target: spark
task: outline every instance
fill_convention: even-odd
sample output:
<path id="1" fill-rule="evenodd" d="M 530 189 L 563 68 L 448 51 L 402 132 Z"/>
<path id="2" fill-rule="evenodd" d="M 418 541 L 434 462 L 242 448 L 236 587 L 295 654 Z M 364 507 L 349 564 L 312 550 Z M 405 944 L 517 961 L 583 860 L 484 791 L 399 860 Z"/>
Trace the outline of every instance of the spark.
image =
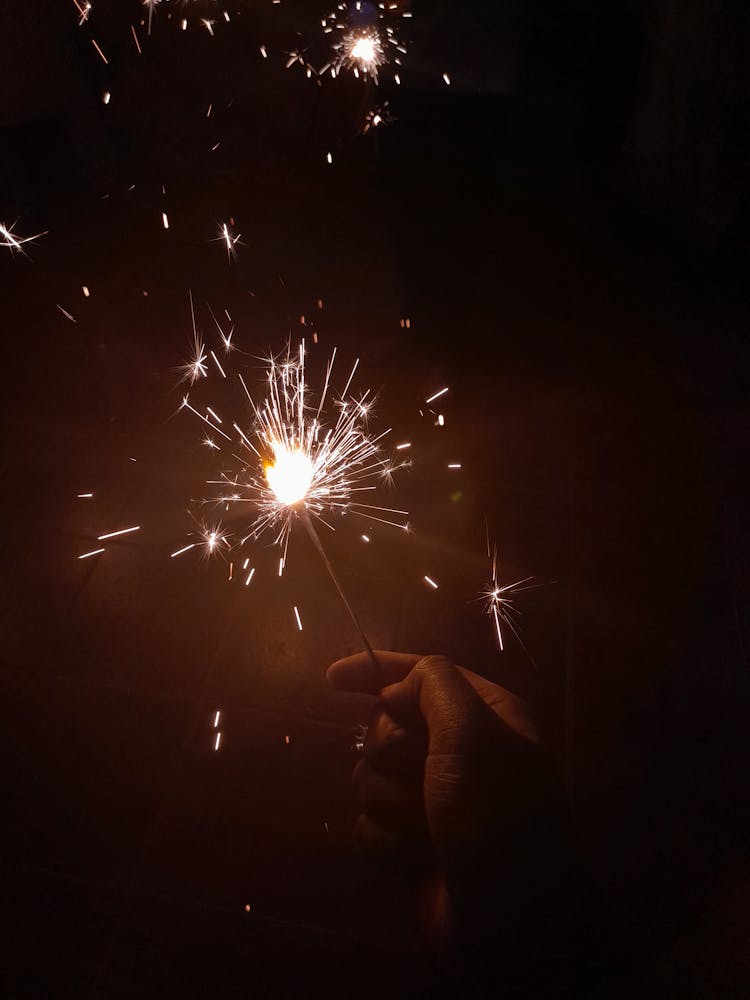
<path id="1" fill-rule="evenodd" d="M 255 567 L 253 567 L 250 572 L 246 579 L 245 584 L 246 587 L 249 586 L 254 576 L 256 571 Z"/>
<path id="2" fill-rule="evenodd" d="M 77 495 L 77 498 L 93 498 L 94 494 L 92 493 L 82 493 Z"/>
<path id="3" fill-rule="evenodd" d="M 57 303 L 57 307 L 62 314 L 73 323 L 77 323 L 77 321 L 73 315 Z"/>
<path id="4" fill-rule="evenodd" d="M 369 544 L 371 540 L 370 537 L 365 534 L 362 534 L 361 537 L 362 541 Z"/>
<path id="5" fill-rule="evenodd" d="M 423 578 L 424 580 L 432 589 L 437 590 L 439 586 L 438 583 L 428 576 L 426 574 Z"/>
<path id="6" fill-rule="evenodd" d="M 219 710 L 218 709 L 215 713 L 213 726 L 215 727 L 213 728 L 218 728 L 220 720 L 220 716 L 221 714 Z"/>
<path id="7" fill-rule="evenodd" d="M 433 402 L 444 395 L 449 391 L 449 387 L 445 387 L 440 390 L 424 401 L 428 404 Z"/>
<path id="8" fill-rule="evenodd" d="M 491 560 L 491 576 L 488 586 L 478 599 L 484 602 L 486 614 L 491 617 L 500 652 L 504 650 L 503 626 L 507 626 L 513 633 L 521 644 L 525 648 L 518 631 L 518 617 L 520 613 L 514 603 L 515 594 L 528 590 L 537 589 L 538 585 L 533 584 L 534 577 L 530 576 L 502 586 L 498 581 L 498 567 L 497 546 L 490 547 L 488 528 L 487 535 L 487 553 Z"/>
<path id="9" fill-rule="evenodd" d="M 170 558 L 174 558 L 179 556 L 192 549 L 195 548 L 196 543 L 192 543 L 185 546 L 176 551 L 171 554 Z"/>
<path id="10" fill-rule="evenodd" d="M 211 356 L 215 363 L 219 371 L 223 378 L 227 377 L 225 372 L 220 363 L 213 350 L 210 351 Z M 220 424 L 222 422 L 217 418 L 216 418 Z"/>
<path id="11" fill-rule="evenodd" d="M 122 536 L 136 532 L 140 530 L 140 526 L 135 526 L 98 536 L 96 539 L 100 541 Z"/>
<path id="12" fill-rule="evenodd" d="M 104 92 L 102 100 L 105 105 L 109 105 L 111 98 L 111 94 L 109 91 L 105 91 L 107 92 Z"/>
<path id="13" fill-rule="evenodd" d="M 104 552 L 106 549 L 102 547 L 78 556 L 78 560 L 86 559 Z"/>
<path id="14" fill-rule="evenodd" d="M 161 2 L 161 0 L 143 0 L 143 6 L 148 7 L 148 35 L 151 35 L 152 22 L 154 10 Z"/>
<path id="15" fill-rule="evenodd" d="M 213 26 L 216 20 L 205 18 L 201 18 L 201 22 L 211 36 L 214 36 Z"/>
<path id="16" fill-rule="evenodd" d="M 108 66 L 108 61 L 106 57 L 97 42 L 91 38 L 92 44 L 103 61 Z"/>
<path id="17" fill-rule="evenodd" d="M 448 73 L 444 73 L 442 78 L 447 86 L 451 86 L 451 79 Z"/>
<path id="18" fill-rule="evenodd" d="M 79 26 L 82 26 L 89 18 L 92 8 L 92 3 L 87 1 L 81 4 L 78 0 L 73 0 L 74 4 L 79 12 Z"/>
<path id="19" fill-rule="evenodd" d="M 166 230 L 170 229 L 169 228 L 169 222 L 168 217 L 166 212 L 162 212 L 162 220 L 163 228 Z"/>
<path id="20" fill-rule="evenodd" d="M 182 380 L 187 380 L 192 386 L 199 378 L 208 378 L 208 369 L 206 363 L 208 358 L 203 341 L 197 330 L 192 293 L 189 293 L 193 338 L 193 357 L 181 367 L 182 374 Z M 183 405 L 188 405 L 185 399 Z"/>
<path id="21" fill-rule="evenodd" d="M 225 243 L 228 259 L 231 265 L 232 260 L 236 258 L 237 254 L 236 246 L 240 244 L 241 234 L 233 235 L 230 230 L 229 225 L 225 222 L 220 225 L 220 234 L 216 239 Z"/>
<path id="22" fill-rule="evenodd" d="M 297 607 L 295 605 L 294 609 L 294 613 L 298 629 L 301 631 L 303 630 L 302 622 L 301 621 L 299 612 Z"/>
<path id="23" fill-rule="evenodd" d="M 387 100 L 383 105 L 377 106 L 372 109 L 367 113 L 362 129 L 363 135 L 372 130 L 381 126 L 391 124 L 395 119 L 390 110 L 389 103 Z"/>
<path id="24" fill-rule="evenodd" d="M 28 237 L 21 237 L 13 233 L 15 223 L 9 226 L 0 222 L 0 245 L 9 248 L 11 252 L 18 251 L 23 254 L 22 246 L 37 239 L 46 233 L 41 233 Z"/>
<path id="25" fill-rule="evenodd" d="M 366 743 L 368 732 L 368 725 L 358 725 L 354 731 L 353 737 L 352 750 L 359 752 L 363 752 Z"/>
<path id="26" fill-rule="evenodd" d="M 448 468 L 452 470 L 460 470 L 463 466 L 459 463 L 452 463 L 448 465 Z"/>
<path id="27" fill-rule="evenodd" d="M 90 291 L 88 287 L 88 286 L 83 285 L 82 288 L 83 294 L 86 298 L 90 297 Z"/>
<path id="28" fill-rule="evenodd" d="M 231 541 L 224 532 L 221 524 L 205 525 L 199 523 L 199 528 L 202 540 L 203 556 L 207 559 L 217 554 L 225 548 L 230 550 L 231 546 Z"/>
<path id="29" fill-rule="evenodd" d="M 221 741 L 221 732 L 217 732 L 215 741 L 214 750 L 217 751 L 219 750 Z"/>
<path id="30" fill-rule="evenodd" d="M 131 25 L 131 31 L 139 56 L 142 52 L 140 44 L 137 33 L 133 25 Z"/>

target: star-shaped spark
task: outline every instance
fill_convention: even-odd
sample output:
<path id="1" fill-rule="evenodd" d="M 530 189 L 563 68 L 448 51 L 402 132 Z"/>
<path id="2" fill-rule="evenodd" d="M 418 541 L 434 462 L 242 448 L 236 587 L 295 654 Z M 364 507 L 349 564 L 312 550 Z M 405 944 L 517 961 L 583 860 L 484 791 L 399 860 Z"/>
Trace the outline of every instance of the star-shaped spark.
<path id="1" fill-rule="evenodd" d="M 491 551 L 488 537 L 488 555 L 491 560 L 491 577 L 487 589 L 481 593 L 480 598 L 484 603 L 485 611 L 492 619 L 500 651 L 504 650 L 503 626 L 509 628 L 525 650 L 525 647 L 518 630 L 518 620 L 521 613 L 514 604 L 515 595 L 528 590 L 537 589 L 538 585 L 533 583 L 534 577 L 530 576 L 508 584 L 500 585 L 498 578 L 498 566 L 497 547 L 493 545 Z"/>
<path id="2" fill-rule="evenodd" d="M 395 120 L 390 110 L 388 100 L 383 105 L 377 106 L 371 109 L 367 114 L 362 129 L 362 133 L 366 134 L 373 129 L 390 124 Z"/>
<path id="3" fill-rule="evenodd" d="M 22 249 L 23 245 L 31 242 L 46 234 L 46 232 L 41 233 L 28 237 L 21 237 L 13 232 L 16 222 L 7 227 L 4 223 L 0 223 L 0 245 L 8 248 L 13 252 L 17 251 L 23 254 L 26 252 Z"/>
<path id="4" fill-rule="evenodd" d="M 224 243 L 227 251 L 228 260 L 230 264 L 237 256 L 236 246 L 241 245 L 241 234 L 234 235 L 232 229 L 233 223 L 224 223 L 220 224 L 219 235 L 216 239 Z"/>
<path id="5" fill-rule="evenodd" d="M 192 387 L 198 380 L 208 377 L 208 357 L 203 339 L 196 326 L 193 298 L 191 291 L 189 295 L 192 325 L 193 349 L 191 358 L 178 369 L 181 373 L 181 381 L 188 381 Z"/>

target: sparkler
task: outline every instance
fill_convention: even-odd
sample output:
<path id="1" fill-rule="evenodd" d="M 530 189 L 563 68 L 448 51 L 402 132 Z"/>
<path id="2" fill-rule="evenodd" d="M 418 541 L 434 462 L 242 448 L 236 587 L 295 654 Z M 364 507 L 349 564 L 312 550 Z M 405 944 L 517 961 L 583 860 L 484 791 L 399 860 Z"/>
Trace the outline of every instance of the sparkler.
<path id="1" fill-rule="evenodd" d="M 181 404 L 222 440 L 221 451 L 232 454 L 233 469 L 223 469 L 207 484 L 218 488 L 215 496 L 204 499 L 228 509 L 251 512 L 243 531 L 231 542 L 218 526 L 202 533 L 209 555 L 226 545 L 238 550 L 267 536 L 280 548 L 279 577 L 285 570 L 292 527 L 301 523 L 321 559 L 371 659 L 376 663 L 372 648 L 320 540 L 315 521 L 335 530 L 326 518 L 348 514 L 407 530 L 406 512 L 366 502 L 358 495 L 376 490 L 398 470 L 410 464 L 382 451 L 390 429 L 373 436 L 367 425 L 374 403 L 370 390 L 350 392 L 359 362 L 355 362 L 340 396 L 332 388 L 336 349 L 330 357 L 320 392 L 315 400 L 306 379 L 306 352 L 304 340 L 294 352 L 290 341 L 282 356 L 266 358 L 265 399 L 256 403 L 241 372 L 227 373 L 210 350 L 221 377 L 241 386 L 247 418 L 235 420 L 221 416 L 212 405 L 194 405 L 187 393 Z M 209 376 L 206 351 L 194 327 L 195 355 L 184 369 L 192 384 Z M 172 553 L 173 557 L 195 547 L 196 543 Z M 245 581 L 248 586 L 255 572 L 254 567 Z"/>

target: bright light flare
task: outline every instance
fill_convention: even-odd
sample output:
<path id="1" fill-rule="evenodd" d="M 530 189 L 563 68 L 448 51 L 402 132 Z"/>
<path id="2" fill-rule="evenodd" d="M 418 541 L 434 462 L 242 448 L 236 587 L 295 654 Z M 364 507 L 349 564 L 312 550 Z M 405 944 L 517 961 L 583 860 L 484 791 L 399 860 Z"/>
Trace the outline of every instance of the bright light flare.
<path id="1" fill-rule="evenodd" d="M 370 76 L 377 84 L 379 68 L 386 62 L 386 56 L 379 32 L 374 27 L 369 29 L 348 31 L 335 47 L 337 53 L 335 63 L 337 70 L 350 69 L 357 75 Z"/>
<path id="2" fill-rule="evenodd" d="M 356 39 L 351 49 L 351 57 L 365 64 L 372 64 L 377 57 L 375 40 L 371 37 L 365 36 Z"/>
<path id="3" fill-rule="evenodd" d="M 285 506 L 292 507 L 304 500 L 312 484 L 315 471 L 312 461 L 308 455 L 300 449 L 290 449 L 283 445 L 274 442 L 274 463 L 265 466 L 265 474 L 268 484 L 279 502 Z"/>

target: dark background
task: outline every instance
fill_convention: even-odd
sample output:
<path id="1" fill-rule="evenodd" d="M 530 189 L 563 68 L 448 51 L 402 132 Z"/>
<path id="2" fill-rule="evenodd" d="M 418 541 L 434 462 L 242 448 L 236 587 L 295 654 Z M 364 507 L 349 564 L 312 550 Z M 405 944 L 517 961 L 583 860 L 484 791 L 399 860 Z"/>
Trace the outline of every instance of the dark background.
<path id="1" fill-rule="evenodd" d="M 4 519 L 0 617 L 3 937 L 2 997 L 362 996 L 430 991 L 408 888 L 370 869 L 353 842 L 352 743 L 368 703 L 328 691 L 323 667 L 358 643 L 304 537 L 293 542 L 293 569 L 279 585 L 269 569 L 251 591 L 228 579 L 228 564 L 168 559 L 191 528 L 185 505 L 213 467 L 179 406 L 176 367 L 190 352 L 189 288 L 207 338 L 213 329 L 206 305 L 232 313 L 238 344 L 255 356 L 299 334 L 319 333 L 318 363 L 335 344 L 381 395 L 381 417 L 414 442 L 414 470 L 400 480 L 393 504 L 411 509 L 414 534 L 406 539 L 374 526 L 369 549 L 348 521 L 330 541 L 331 554 L 375 644 L 449 654 L 533 700 L 567 779 L 582 851 L 611 908 L 612 935 L 635 942 L 612 971 L 606 995 L 745 996 L 748 992 L 748 619 L 747 438 L 748 6 L 726 0 L 657 3 L 511 0 L 506 4 L 414 3 L 400 88 L 385 70 L 378 92 L 351 79 L 312 81 L 284 53 L 302 47 L 316 66 L 324 61 L 317 4 L 234 3 L 208 34 L 199 17 L 218 15 L 212 3 L 190 3 L 183 33 L 176 5 L 160 4 L 148 39 L 139 3 L 95 1 L 89 22 L 79 29 L 74 4 L 29 2 L 0 11 L 0 220 L 41 236 L 25 258 L 2 250 Z M 503 582 L 533 574 L 542 587 L 521 600 L 523 640 L 499 655 L 475 597 L 486 583 L 485 517 L 499 546 Z M 78 562 L 100 533 L 136 523 L 143 527 L 95 559 Z M 388 99 L 396 122 L 361 137 L 366 110 Z M 444 429 L 418 414 L 423 399 L 445 383 Z M 231 215 L 243 240 L 231 266 L 216 230 Z M 215 710 L 221 709 L 222 748 L 213 752 Z M 299 634 L 290 613 L 296 603 L 306 626 Z M 426 572 L 441 581 L 434 594 L 420 580 Z"/>

